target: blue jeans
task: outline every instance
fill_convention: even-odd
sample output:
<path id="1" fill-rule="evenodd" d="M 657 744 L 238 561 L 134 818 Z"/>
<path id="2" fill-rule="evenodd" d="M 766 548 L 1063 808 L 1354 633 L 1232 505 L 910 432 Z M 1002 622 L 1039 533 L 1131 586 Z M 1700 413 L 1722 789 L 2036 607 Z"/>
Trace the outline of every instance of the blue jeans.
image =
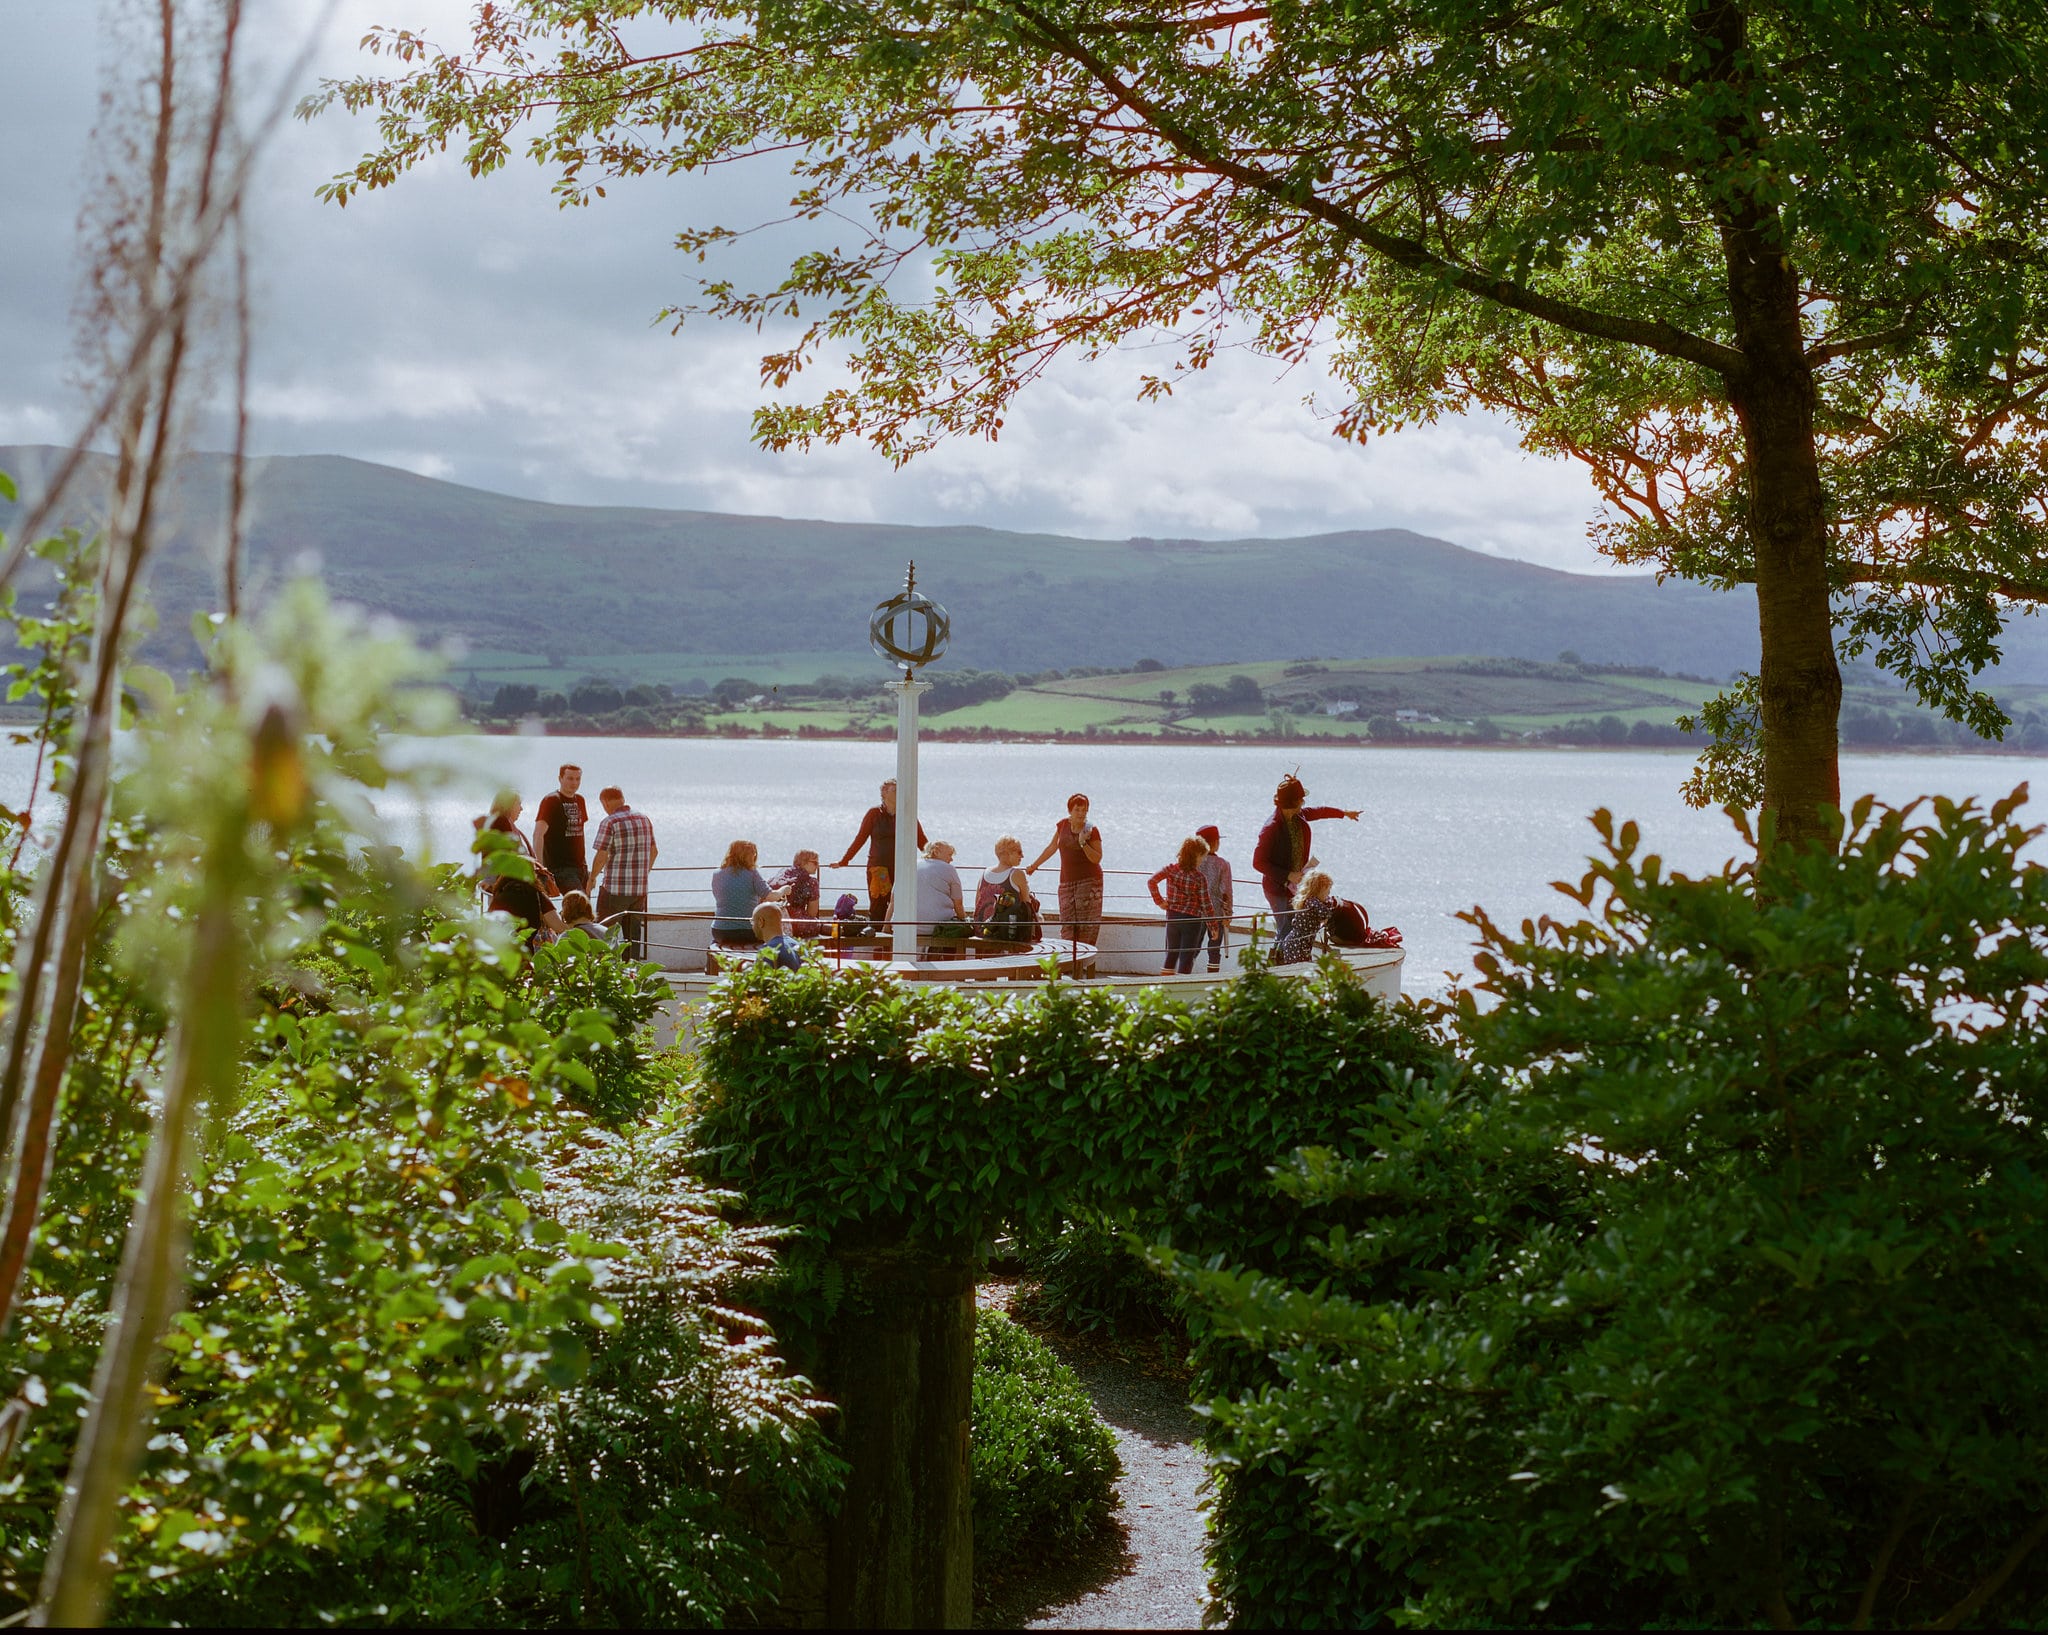
<path id="1" fill-rule="evenodd" d="M 1169 909 L 1166 916 L 1166 946 L 1164 971 L 1191 974 L 1195 958 L 1202 945 L 1208 922 L 1203 916 L 1178 913 Z"/>
<path id="2" fill-rule="evenodd" d="M 1262 882 L 1266 900 L 1275 915 L 1274 938 L 1275 942 L 1286 935 L 1291 926 L 1294 914 L 1291 890 L 1283 882 L 1277 885 L 1270 880 Z"/>

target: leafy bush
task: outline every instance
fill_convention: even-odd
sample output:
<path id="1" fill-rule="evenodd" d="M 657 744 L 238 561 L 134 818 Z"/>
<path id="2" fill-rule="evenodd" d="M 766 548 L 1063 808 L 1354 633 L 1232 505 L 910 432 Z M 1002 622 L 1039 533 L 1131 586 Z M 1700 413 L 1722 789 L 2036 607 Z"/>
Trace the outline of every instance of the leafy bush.
<path id="1" fill-rule="evenodd" d="M 787 1560 L 770 1542 L 802 1530 L 815 1507 L 828 1500 L 841 1474 L 801 1383 L 785 1376 L 762 1325 L 722 1304 L 725 1286 L 766 1266 L 768 1237 L 724 1222 L 718 1199 L 688 1175 L 686 1149 L 668 1118 L 620 1136 L 585 1131 L 547 1164 L 545 1194 L 554 1227 L 625 1240 L 606 1272 L 610 1325 L 590 1333 L 586 1364 L 534 1393 L 523 1415 L 442 1445 L 443 1460 L 415 1462 L 401 1492 L 329 1520 L 329 1530 L 295 1549 L 266 1551 L 217 1573 L 132 1596 L 126 1616 L 184 1623 L 361 1622 L 507 1626 L 532 1624 L 715 1627 L 775 1605 Z"/>
<path id="2" fill-rule="evenodd" d="M 1460 1012 L 1475 1077 L 1441 1107 L 1428 1141 L 1405 1148 L 1386 1131 L 1296 1161 L 1286 1185 L 1305 1204 L 1401 1200 L 1401 1210 L 1325 1242 L 1332 1289 L 1181 1262 L 1181 1274 L 1241 1342 L 1275 1355 L 1278 1380 L 1213 1407 L 1227 1481 L 1282 1476 L 1307 1500 L 1284 1536 L 1259 1538 L 1256 1514 L 1224 1512 L 1215 1562 L 1224 1605 L 1241 1619 L 1446 1624 L 2034 1624 L 2048 1616 L 2048 1473 L 2037 1456 L 2048 1432 L 2037 1362 L 2048 1341 L 2048 1132 L 2048 876 L 2020 861 L 2029 839 L 2013 810 L 1936 802 L 1931 823 L 1859 804 L 1840 853 L 1775 851 L 1761 867 L 1695 880 L 1672 876 L 1601 815 L 1606 851 L 1573 894 L 1589 917 L 1506 933 L 1479 914 L 1487 1011 L 1468 995 Z"/>
<path id="3" fill-rule="evenodd" d="M 277 932 L 235 1100 L 219 1109 L 193 1189 L 189 1301 L 163 1343 L 147 1452 L 123 1500 L 115 1617 L 140 1622 L 286 1623 L 328 1617 L 463 1622 L 719 1622 L 774 1592 L 767 1542 L 832 1488 L 838 1472 L 802 1382 L 787 1377 L 759 1324 L 723 1307 L 722 1288 L 767 1260 L 766 1239 L 725 1225 L 721 1200 L 687 1178 L 670 1122 L 607 1135 L 571 1105 L 646 1108 L 663 1077 L 641 1027 L 655 995 L 639 969 L 571 948 L 527 962 L 505 931 L 388 853 L 335 851 L 326 836 L 290 856 L 296 916 Z M 160 831 L 124 820 L 107 847 L 108 909 L 87 973 L 44 1214 L 13 1323 L 0 1338 L 0 1388 L 9 1433 L 0 1483 L 0 1597 L 20 1608 L 33 1598 L 102 1334 L 128 1213 L 166 1064 L 167 1013 L 144 976 L 183 888 Z M 12 941 L 20 882 L 5 877 L 3 933 Z"/>
<path id="4" fill-rule="evenodd" d="M 1387 1008 L 1332 959 L 1306 984 L 1255 971 L 1197 1007 L 1156 990 L 1131 998 L 1055 982 L 999 1006 L 937 984 L 904 984 L 872 966 L 741 971 L 708 998 L 700 1023 L 699 1135 L 718 1174 L 764 1215 L 825 1236 L 848 1228 L 898 1229 L 915 1240 L 974 1243 L 1007 1220 L 1043 1231 L 1066 1209 L 1138 1209 L 1141 1224 L 1207 1254 L 1227 1246 L 1279 1267 L 1317 1231 L 1244 1178 L 1304 1145 L 1341 1139 L 1382 1096 L 1406 1097 L 1411 1079 L 1438 1071 L 1447 1054 L 1411 1013 Z"/>
<path id="5" fill-rule="evenodd" d="M 1080 1381 L 1040 1340 L 1002 1314 L 986 1311 L 977 1314 L 972 1410 L 973 1525 L 977 1569 L 999 1569 L 1026 1548 L 1047 1549 L 1074 1542 L 1104 1520 L 1114 1505 L 1114 1486 L 1122 1471 L 1113 1433 L 1099 1420 Z"/>
<path id="6" fill-rule="evenodd" d="M 1034 1319 L 1084 1331 L 1155 1330 L 1177 1321 L 1172 1286 L 1157 1270 L 1131 1251 L 1115 1221 L 1085 1209 L 1060 1221 L 1055 1229 L 1024 1246 L 1024 1271 L 1033 1281 L 1024 1294 L 1022 1309 Z"/>
<path id="7" fill-rule="evenodd" d="M 614 1124 L 640 1117 L 651 1108 L 662 1083 L 655 1046 L 646 1026 L 672 994 L 656 966 L 626 959 L 614 948 L 579 935 L 532 950 L 529 979 L 535 1018 L 568 1042 L 571 1055 L 588 1071 L 590 1083 L 572 1085 L 567 1092 L 570 1100 L 593 1116 Z"/>

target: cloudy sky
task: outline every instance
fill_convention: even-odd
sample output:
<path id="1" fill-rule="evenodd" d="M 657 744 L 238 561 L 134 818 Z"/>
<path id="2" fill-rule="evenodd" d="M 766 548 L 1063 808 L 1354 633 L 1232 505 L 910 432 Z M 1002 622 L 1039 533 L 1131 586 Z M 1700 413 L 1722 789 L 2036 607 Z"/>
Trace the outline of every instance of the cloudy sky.
<path id="1" fill-rule="evenodd" d="M 1143 357 L 1068 364 L 1024 395 L 998 443 L 951 444 L 899 471 L 859 446 L 771 456 L 748 443 L 760 344 L 750 331 L 697 326 L 673 338 L 653 315 L 691 296 L 693 266 L 669 246 L 683 224 L 771 219 L 787 200 L 786 179 L 769 169 L 621 185 L 591 210 L 557 211 L 538 172 L 520 168 L 477 183 L 446 161 L 340 210 L 316 202 L 313 187 L 349 164 L 367 138 L 361 126 L 333 115 L 284 129 L 268 148 L 255 199 L 258 308 L 253 441 L 259 453 L 342 453 L 504 492 L 575 503 L 640 504 L 858 521 L 965 522 L 1095 536 L 1237 536 L 1399 525 L 1491 552 L 1581 571 L 1600 567 L 1584 535 L 1598 502 L 1576 467 L 1523 455 L 1504 426 L 1476 417 L 1404 433 L 1361 449 L 1329 435 L 1330 392 L 1316 376 L 1239 354 L 1160 405 L 1133 400 Z M 104 61 L 97 0 L 0 0 L 0 245 L 0 442 L 63 442 L 79 413 L 70 354 L 74 232 Z M 340 0 L 313 73 L 348 73 L 369 23 L 403 24 L 457 41 L 470 0 Z M 322 10 L 315 0 L 253 0 L 280 63 L 291 28 Z"/>

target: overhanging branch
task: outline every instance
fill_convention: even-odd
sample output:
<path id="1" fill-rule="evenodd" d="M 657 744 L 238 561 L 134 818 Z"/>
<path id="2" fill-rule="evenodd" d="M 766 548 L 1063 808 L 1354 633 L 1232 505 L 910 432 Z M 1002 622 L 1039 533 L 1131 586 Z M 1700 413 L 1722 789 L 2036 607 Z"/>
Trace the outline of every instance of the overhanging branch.
<path id="1" fill-rule="evenodd" d="M 1740 350 L 1692 334 L 1662 320 L 1640 320 L 1603 312 L 1542 294 L 1514 280 L 1444 259 L 1416 240 L 1390 232 L 1291 179 L 1278 176 L 1218 152 L 1200 140 L 1071 32 L 1017 6 L 1001 21 L 1022 22 L 1036 34 L 1038 44 L 1067 58 L 1147 122 L 1158 135 L 1196 164 L 1323 221 L 1343 236 L 1408 271 L 1434 274 L 1454 288 L 1574 333 L 1630 345 L 1704 367 L 1732 382 L 1745 372 L 1748 360 Z"/>

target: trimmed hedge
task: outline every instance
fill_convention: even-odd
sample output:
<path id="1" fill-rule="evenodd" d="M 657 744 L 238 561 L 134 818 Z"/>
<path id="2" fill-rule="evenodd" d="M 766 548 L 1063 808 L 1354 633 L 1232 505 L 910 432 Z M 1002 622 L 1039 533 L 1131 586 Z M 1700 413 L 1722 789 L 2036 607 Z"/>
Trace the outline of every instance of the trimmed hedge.
<path id="1" fill-rule="evenodd" d="M 945 1247 L 988 1240 L 1005 1224 L 1044 1242 L 1076 1215 L 1070 1247 L 1093 1283 L 1119 1285 L 1099 1222 L 1112 1217 L 1201 1258 L 1223 1255 L 1273 1274 L 1322 1275 L 1316 1244 L 1376 1220 L 1409 1234 L 1411 1252 L 1360 1271 L 1364 1283 L 1387 1296 L 1421 1289 L 1442 1263 L 1473 1250 L 1489 1231 L 1439 1207 L 1433 1177 L 1415 1175 L 1421 1208 L 1399 1193 L 1307 1205 L 1264 1184 L 1300 1148 L 1385 1140 L 1411 1168 L 1437 1164 L 1463 1118 L 1454 1059 L 1412 1011 L 1387 1008 L 1333 960 L 1305 984 L 1254 971 L 1197 1009 L 1157 991 L 1126 998 L 1060 983 L 996 1004 L 935 985 L 906 985 L 869 968 L 742 971 L 710 999 L 702 1028 L 697 1133 L 715 1173 L 765 1216 L 799 1225 L 812 1245 L 877 1233 Z M 1218 1513 L 1219 1536 L 1258 1541 L 1313 1530 L 1313 1492 L 1284 1470 L 1252 1481 L 1226 1475 Z M 1262 1352 L 1222 1336 L 1199 1346 L 1200 1395 L 1235 1395 L 1277 1380 Z M 813 1301 L 831 1302 L 830 1266 L 817 1267 Z M 1230 1571 L 1253 1576 L 1268 1570 L 1248 1557 Z M 1133 1265 L 1126 1286 L 1144 1287 L 1145 1274 Z"/>
<path id="2" fill-rule="evenodd" d="M 765 1216 L 822 1234 L 881 1229 L 934 1245 L 984 1241 L 1004 1222 L 1041 1234 L 1070 1209 L 1135 1210 L 1139 1228 L 1203 1253 L 1223 1249 L 1289 1265 L 1324 1227 L 1252 1183 L 1299 1147 L 1336 1141 L 1452 1064 L 1442 1044 L 1408 1012 L 1385 1007 L 1333 959 L 1305 984 L 1254 971 L 1197 1009 L 1156 990 L 1131 998 L 1057 982 L 997 1004 L 936 984 L 906 984 L 873 967 L 744 970 L 710 996 L 701 1026 L 698 1135 L 718 1176 Z"/>
<path id="3" fill-rule="evenodd" d="M 977 1572 L 1000 1569 L 1029 1547 L 1040 1549 L 1077 1542 L 1110 1514 L 1121 1469 L 1113 1433 L 1099 1420 L 1080 1381 L 1043 1342 L 1002 1314 L 984 1311 L 977 1314 L 972 1408 L 973 1523 Z"/>

